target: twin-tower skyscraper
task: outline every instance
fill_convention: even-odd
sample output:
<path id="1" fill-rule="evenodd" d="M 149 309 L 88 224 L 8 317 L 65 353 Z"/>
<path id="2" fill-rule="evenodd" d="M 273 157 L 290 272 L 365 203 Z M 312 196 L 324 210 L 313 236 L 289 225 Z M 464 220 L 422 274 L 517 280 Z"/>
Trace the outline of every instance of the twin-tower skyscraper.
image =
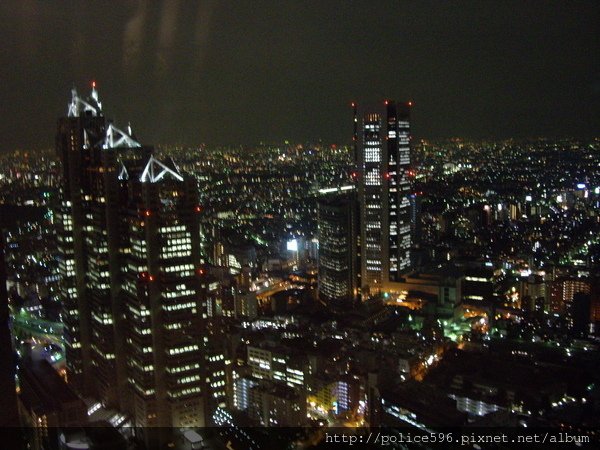
<path id="1" fill-rule="evenodd" d="M 332 193 L 330 189 L 324 189 L 329 194 L 319 201 L 319 291 L 322 299 L 340 302 L 359 298 L 365 299 L 374 294 L 385 292 L 411 268 L 411 250 L 413 243 L 413 220 L 411 197 L 411 156 L 410 111 L 412 103 L 386 100 L 373 103 L 352 103 L 353 121 L 354 167 L 352 173 L 353 186 L 349 186 Z"/>
<path id="2" fill-rule="evenodd" d="M 380 291 L 387 283 L 397 281 L 400 274 L 411 267 L 411 213 L 410 196 L 411 192 L 410 175 L 411 170 L 410 151 L 410 102 L 406 103 L 386 100 L 375 104 L 361 104 L 353 103 L 356 180 L 359 204 L 360 234 L 358 238 L 360 255 L 360 270 L 361 286 L 366 287 L 375 292 Z"/>
<path id="3" fill-rule="evenodd" d="M 60 297 L 63 307 L 64 336 L 68 382 L 80 395 L 99 400 L 105 407 L 121 411 L 138 430 L 205 426 L 209 400 L 215 397 L 205 379 L 210 376 L 208 357 L 205 351 L 208 341 L 205 311 L 206 280 L 201 252 L 198 192 L 196 180 L 180 171 L 174 161 L 157 159 L 152 148 L 140 145 L 129 127 L 119 129 L 105 117 L 94 85 L 89 96 L 83 97 L 73 90 L 67 116 L 59 119 L 56 146 L 63 167 L 62 202 L 56 213 L 59 265 L 61 274 Z"/>

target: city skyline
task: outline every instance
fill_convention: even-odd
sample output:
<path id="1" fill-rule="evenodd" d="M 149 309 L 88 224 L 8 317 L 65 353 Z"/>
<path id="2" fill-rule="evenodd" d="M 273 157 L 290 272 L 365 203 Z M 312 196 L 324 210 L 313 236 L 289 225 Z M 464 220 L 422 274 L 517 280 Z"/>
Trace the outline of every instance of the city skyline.
<path id="1" fill-rule="evenodd" d="M 241 2 L 164 0 L 74 1 L 7 0 L 0 5 L 7 51 L 0 53 L 1 78 L 0 207 L 0 375 L 3 395 L 1 441 L 15 450 L 52 450 L 60 448 L 176 450 L 366 448 L 520 447 L 522 443 L 589 445 L 600 442 L 600 154 L 599 3 L 588 1 L 317 1 Z"/>
<path id="2" fill-rule="evenodd" d="M 351 114 L 350 102 L 366 97 L 378 100 L 389 98 L 414 101 L 415 137 L 445 137 L 496 138 L 549 136 L 588 137 L 599 134 L 600 98 L 595 24 L 600 16 L 598 2 L 528 2 L 474 3 L 386 2 L 373 6 L 366 2 L 329 2 L 325 5 L 282 3 L 275 8 L 269 3 L 240 3 L 232 12 L 216 1 L 197 4 L 126 2 L 118 9 L 106 8 L 100 3 L 3 2 L 0 13 L 8 19 L 0 37 L 11 43 L 1 57 L 6 88 L 0 99 L 6 105 L 1 127 L 3 138 L 0 150 L 48 148 L 54 117 L 65 113 L 56 106 L 73 83 L 81 87 L 96 80 L 117 122 L 130 118 L 135 130 L 153 143 L 212 144 L 253 144 L 259 142 L 304 141 L 349 142 L 352 136 L 344 125 Z M 21 98 L 25 98 L 28 108 L 20 108 Z"/>
<path id="3" fill-rule="evenodd" d="M 142 137 L 104 117 L 104 98 L 93 85 L 88 97 L 74 89 L 58 122 L 55 155 L 32 159 L 26 151 L 0 158 L 0 204 L 6 219 L 8 311 L 13 341 L 17 372 L 17 404 L 22 427 L 31 433 L 20 442 L 40 450 L 58 441 L 98 443 L 111 441 L 109 448 L 124 449 L 131 440 L 143 448 L 188 448 L 195 443 L 210 448 L 273 448 L 275 441 L 334 444 L 339 427 L 355 428 L 356 433 L 410 426 L 415 431 L 440 430 L 460 441 L 466 436 L 448 431 L 469 428 L 477 438 L 490 426 L 527 438 L 541 426 L 570 431 L 568 436 L 590 442 L 594 435 L 575 427 L 598 424 L 597 332 L 600 314 L 598 212 L 600 185 L 598 139 L 473 142 L 465 140 L 427 141 L 410 139 L 410 104 L 388 100 L 375 105 L 355 105 L 355 116 L 347 125 L 354 130 L 356 146 L 277 146 L 202 148 L 164 147 L 155 155 Z M 356 274 L 359 266 L 376 266 L 381 259 L 381 273 L 371 270 L 373 284 Z M 571 420 L 564 417 L 573 407 L 578 412 Z"/>

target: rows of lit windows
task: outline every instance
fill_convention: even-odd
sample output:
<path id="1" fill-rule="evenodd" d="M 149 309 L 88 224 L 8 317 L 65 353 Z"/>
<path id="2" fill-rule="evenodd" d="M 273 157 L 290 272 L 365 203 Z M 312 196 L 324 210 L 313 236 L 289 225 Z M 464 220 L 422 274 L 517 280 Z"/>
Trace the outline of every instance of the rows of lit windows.
<path id="1" fill-rule="evenodd" d="M 173 355 L 185 353 L 197 350 L 199 349 L 199 346 L 194 344 L 195 345 L 191 345 L 180 347 L 169 349 L 168 354 Z"/>
<path id="2" fill-rule="evenodd" d="M 176 257 L 186 257 L 191 255 L 191 245 L 187 245 L 189 246 L 177 246 L 183 248 L 173 249 L 169 249 L 166 251 L 161 252 L 160 256 L 162 259 L 166 259 Z"/>
<path id="3" fill-rule="evenodd" d="M 174 391 L 169 391 L 169 397 L 174 398 L 178 398 L 184 396 L 185 396 L 196 393 L 200 393 L 201 390 L 200 387 L 192 387 L 190 388 L 184 389 L 180 391 L 172 392 Z"/>
<path id="4" fill-rule="evenodd" d="M 257 365 L 259 369 L 265 370 L 270 370 L 271 368 L 271 364 L 268 358 L 253 355 L 249 355 L 248 357 L 248 361 L 249 365 L 254 366 L 255 369 Z"/>
<path id="5" fill-rule="evenodd" d="M 365 162 L 373 162 L 377 163 L 381 161 L 381 152 L 379 148 L 366 148 L 364 154 L 365 158 Z"/>
<path id="6" fill-rule="evenodd" d="M 167 372 L 172 373 L 178 373 L 192 370 L 197 369 L 200 367 L 198 363 L 194 363 L 196 364 L 188 364 L 184 366 L 171 367 L 167 367 Z"/>
<path id="7" fill-rule="evenodd" d="M 187 384 L 200 380 L 200 375 L 195 375 L 186 377 L 178 379 L 177 380 L 177 384 Z"/>
<path id="8" fill-rule="evenodd" d="M 186 229 L 187 228 L 183 225 L 176 225 L 178 226 L 174 226 L 160 227 L 159 230 L 160 233 L 169 233 L 181 231 L 185 231 Z"/>
<path id="9" fill-rule="evenodd" d="M 189 302 L 185 303 L 181 303 L 173 305 L 164 305 L 162 310 L 171 311 L 186 309 L 193 308 L 197 305 L 193 302 Z M 180 295 L 170 295 L 172 296 L 167 295 L 168 298 L 177 297 L 182 296 Z M 166 293 L 169 294 L 180 294 L 178 293 L 172 292 L 170 293 Z M 193 293 L 193 290 L 188 292 Z M 188 291 L 183 291 L 186 292 Z"/>
<path id="10" fill-rule="evenodd" d="M 187 270 L 193 270 L 194 267 L 193 264 L 182 264 L 180 265 L 176 265 L 164 267 L 164 271 L 168 273 L 173 272 L 179 272 Z"/>
<path id="11" fill-rule="evenodd" d="M 129 263 L 127 267 L 132 272 L 142 272 L 147 271 L 147 266 L 145 265 L 135 265 L 131 263 Z"/>
<path id="12" fill-rule="evenodd" d="M 104 325 L 109 325 L 113 324 L 113 322 L 112 317 L 108 314 L 106 313 L 102 314 L 102 317 L 98 316 L 96 313 L 92 312 L 92 318 L 97 322 Z"/>
<path id="13" fill-rule="evenodd" d="M 167 247 L 170 247 L 185 244 L 190 244 L 191 242 L 191 237 L 187 236 L 183 237 L 180 237 L 172 239 L 167 239 Z"/>
<path id="14" fill-rule="evenodd" d="M 365 184 L 371 186 L 377 186 L 381 185 L 381 178 L 379 170 L 377 168 L 373 168 L 366 173 L 365 180 Z"/>
<path id="15" fill-rule="evenodd" d="M 196 292 L 195 291 L 190 289 L 185 289 L 187 290 L 177 291 L 172 291 L 164 293 L 165 298 L 177 298 L 192 295 Z M 190 306 L 185 306 L 181 308 L 173 308 L 176 309 L 181 309 Z"/>
<path id="16" fill-rule="evenodd" d="M 140 317 L 148 316 L 150 315 L 150 311 L 147 309 L 143 307 L 140 309 L 139 310 L 134 307 L 129 305 L 128 307 L 129 311 L 135 315 L 136 316 L 142 316 Z"/>
<path id="17" fill-rule="evenodd" d="M 367 262 L 368 265 L 377 266 L 381 265 L 381 261 L 377 260 L 368 259 Z"/>
<path id="18" fill-rule="evenodd" d="M 147 365 L 143 366 L 141 365 L 134 359 L 135 360 L 131 360 L 131 365 L 135 366 L 136 367 L 140 370 L 144 372 L 151 372 L 154 370 L 154 366 L 150 364 L 151 365 Z"/>

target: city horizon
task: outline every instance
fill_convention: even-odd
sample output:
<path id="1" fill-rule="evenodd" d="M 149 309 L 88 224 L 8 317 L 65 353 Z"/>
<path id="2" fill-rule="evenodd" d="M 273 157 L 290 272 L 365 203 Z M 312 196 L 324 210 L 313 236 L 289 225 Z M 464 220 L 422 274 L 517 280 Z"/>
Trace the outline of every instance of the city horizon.
<path id="1" fill-rule="evenodd" d="M 0 14 L 8 18 L 0 37 L 10 44 L 0 58 L 5 86 L 0 98 L 6 109 L 0 125 L 3 137 L 0 153 L 18 146 L 33 148 L 43 146 L 56 116 L 62 113 L 62 100 L 73 83 L 86 88 L 95 78 L 114 119 L 128 118 L 147 141 L 231 143 L 306 139 L 345 142 L 344 124 L 349 114 L 345 107 L 356 97 L 409 99 L 415 102 L 415 135 L 443 136 L 504 137 L 543 135 L 599 135 L 600 100 L 595 24 L 600 19 L 599 3 L 588 1 L 546 3 L 541 1 L 459 2 L 455 5 L 427 2 L 383 2 L 374 8 L 368 1 L 354 2 L 351 8 L 341 0 L 322 5 L 284 2 L 275 8 L 267 1 L 239 4 L 233 11 L 212 0 L 200 4 L 128 2 L 118 8 L 106 8 L 98 1 L 70 4 L 10 0 L 2 3 Z"/>

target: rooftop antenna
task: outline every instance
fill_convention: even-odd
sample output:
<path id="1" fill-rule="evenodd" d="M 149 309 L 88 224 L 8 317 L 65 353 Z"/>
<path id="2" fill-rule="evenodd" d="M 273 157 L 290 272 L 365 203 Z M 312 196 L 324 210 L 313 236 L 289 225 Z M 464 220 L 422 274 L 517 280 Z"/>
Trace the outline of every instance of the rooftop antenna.
<path id="1" fill-rule="evenodd" d="M 74 81 L 71 90 L 72 98 L 70 103 L 68 107 L 68 116 L 71 117 L 75 117 L 79 115 L 79 108 L 78 101 L 79 101 L 77 92 Z"/>
<path id="2" fill-rule="evenodd" d="M 94 100 L 98 106 L 98 110 L 101 111 L 102 109 L 102 105 L 100 101 L 99 102 L 98 92 L 96 88 L 96 81 L 94 80 L 92 80 L 91 85 L 92 90 L 91 91 L 91 96 Z"/>
<path id="3" fill-rule="evenodd" d="M 96 100 L 98 100 L 98 93 L 96 89 L 96 83 L 97 82 L 93 81 L 91 83 L 92 92 L 91 90 L 91 96 Z"/>

